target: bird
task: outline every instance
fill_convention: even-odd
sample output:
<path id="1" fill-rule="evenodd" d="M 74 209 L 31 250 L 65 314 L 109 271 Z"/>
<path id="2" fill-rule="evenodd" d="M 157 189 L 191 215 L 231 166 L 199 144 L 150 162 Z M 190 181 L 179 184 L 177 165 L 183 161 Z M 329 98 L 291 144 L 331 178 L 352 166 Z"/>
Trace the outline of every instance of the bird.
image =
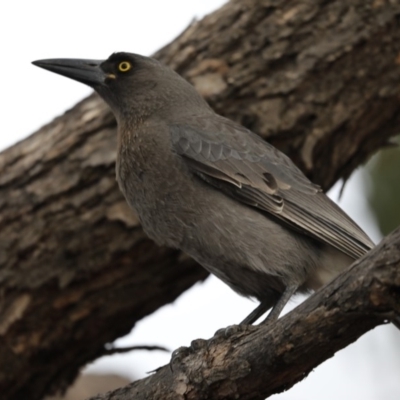
<path id="1" fill-rule="evenodd" d="M 158 244 L 182 250 L 240 295 L 258 300 L 260 304 L 240 323 L 244 325 L 253 324 L 271 309 L 263 323 L 276 321 L 292 295 L 314 291 L 326 284 L 375 246 L 364 231 L 338 206 L 325 195 L 319 186 L 311 182 L 289 158 L 258 135 L 241 125 L 216 113 L 190 83 L 172 69 L 153 58 L 126 52 L 118 52 L 103 60 L 69 59 L 50 59 L 34 61 L 35 65 L 92 87 L 110 107 L 118 123 L 118 145 L 116 165 L 116 178 L 128 204 L 138 215 L 145 233 Z"/>

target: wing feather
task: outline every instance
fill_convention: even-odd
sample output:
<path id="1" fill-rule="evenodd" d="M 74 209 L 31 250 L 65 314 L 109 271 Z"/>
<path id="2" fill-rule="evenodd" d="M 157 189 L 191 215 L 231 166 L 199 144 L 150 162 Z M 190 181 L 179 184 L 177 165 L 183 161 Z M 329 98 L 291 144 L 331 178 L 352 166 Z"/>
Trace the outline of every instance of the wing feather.
<path id="1" fill-rule="evenodd" d="M 235 123 L 222 117 L 208 117 L 197 117 L 190 126 L 184 123 L 171 126 L 171 137 L 174 150 L 185 160 L 192 171 L 213 186 L 244 203 L 268 213 L 291 227 L 332 246 L 353 258 L 358 258 L 373 247 L 373 243 L 357 224 L 323 193 L 320 187 L 310 182 L 289 158 L 254 133 Z"/>

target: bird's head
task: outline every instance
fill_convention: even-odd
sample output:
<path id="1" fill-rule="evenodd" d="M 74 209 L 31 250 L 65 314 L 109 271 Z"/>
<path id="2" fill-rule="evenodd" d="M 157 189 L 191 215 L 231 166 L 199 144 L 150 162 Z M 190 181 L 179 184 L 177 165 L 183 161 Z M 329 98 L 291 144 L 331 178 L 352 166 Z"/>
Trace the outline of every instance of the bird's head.
<path id="1" fill-rule="evenodd" d="M 64 59 L 50 59 L 34 61 L 32 64 L 83 83 L 95 89 L 109 105 L 118 119 L 133 115 L 142 119 L 156 111 L 165 109 L 165 114 L 168 115 L 167 108 L 172 105 L 181 107 L 194 100 L 200 103 L 204 102 L 194 89 L 191 85 L 171 69 L 152 58 L 130 53 L 122 52 L 113 54 L 106 60 Z"/>

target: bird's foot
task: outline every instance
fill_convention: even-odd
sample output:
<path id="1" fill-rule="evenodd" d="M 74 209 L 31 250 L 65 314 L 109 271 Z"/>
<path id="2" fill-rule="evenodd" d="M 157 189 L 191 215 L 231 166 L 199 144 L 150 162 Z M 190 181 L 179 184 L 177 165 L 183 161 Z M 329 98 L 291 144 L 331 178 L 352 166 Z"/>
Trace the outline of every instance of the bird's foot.
<path id="1" fill-rule="evenodd" d="M 169 364 L 171 372 L 174 372 L 174 368 L 175 369 L 179 368 L 179 365 L 181 365 L 183 359 L 188 355 L 190 351 L 188 347 L 182 346 L 177 349 L 173 351 L 171 355 L 171 359 Z"/>
<path id="2" fill-rule="evenodd" d="M 241 324 L 239 325 L 232 325 L 225 328 L 220 329 L 215 332 L 214 337 L 221 337 L 225 339 L 226 339 L 236 334 L 244 332 L 248 329 L 248 325 Z"/>
<path id="3" fill-rule="evenodd" d="M 187 357 L 191 353 L 199 351 L 208 347 L 208 343 L 207 340 L 201 339 L 197 339 L 192 341 L 189 347 L 182 346 L 172 352 L 171 356 L 170 365 L 171 372 L 174 372 L 174 369 L 179 369 L 179 367 L 182 363 L 183 359 Z"/>

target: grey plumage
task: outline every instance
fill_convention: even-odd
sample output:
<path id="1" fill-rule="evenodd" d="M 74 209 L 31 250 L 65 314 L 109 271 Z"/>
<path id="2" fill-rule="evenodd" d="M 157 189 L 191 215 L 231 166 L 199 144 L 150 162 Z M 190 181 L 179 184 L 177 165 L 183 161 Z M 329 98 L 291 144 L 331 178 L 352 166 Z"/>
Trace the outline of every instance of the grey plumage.
<path id="1" fill-rule="evenodd" d="M 262 304 L 243 322 L 252 323 L 270 307 L 277 304 L 273 317 L 277 317 L 284 304 L 293 292 L 317 289 L 332 279 L 341 271 L 373 247 L 373 243 L 360 228 L 292 163 L 290 159 L 249 130 L 216 114 L 190 84 L 169 68 L 150 58 L 128 53 L 117 53 L 105 61 L 81 60 L 41 60 L 34 64 L 92 86 L 110 106 L 117 118 L 118 130 L 117 180 L 128 203 L 137 211 L 146 234 L 158 243 L 182 249 L 240 294 L 257 298 Z"/>

